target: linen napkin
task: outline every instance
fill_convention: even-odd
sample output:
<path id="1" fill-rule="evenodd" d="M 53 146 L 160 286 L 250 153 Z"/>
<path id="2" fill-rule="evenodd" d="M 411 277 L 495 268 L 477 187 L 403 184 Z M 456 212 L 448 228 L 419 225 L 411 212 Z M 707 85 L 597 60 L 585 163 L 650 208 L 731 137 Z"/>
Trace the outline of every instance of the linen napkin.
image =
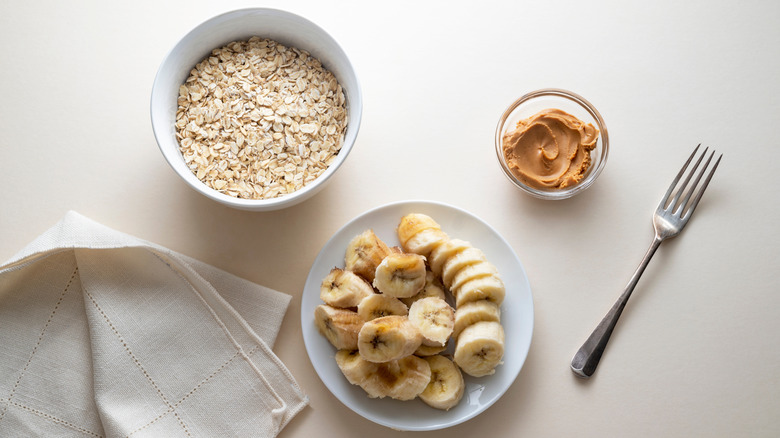
<path id="1" fill-rule="evenodd" d="M 100 225 L 72 211 L 0 268 L 0 436 L 81 436 L 104 437 L 249 436 L 273 437 L 309 402 L 289 371 L 271 350 L 290 300 L 290 296 L 262 287 L 170 250 Z"/>

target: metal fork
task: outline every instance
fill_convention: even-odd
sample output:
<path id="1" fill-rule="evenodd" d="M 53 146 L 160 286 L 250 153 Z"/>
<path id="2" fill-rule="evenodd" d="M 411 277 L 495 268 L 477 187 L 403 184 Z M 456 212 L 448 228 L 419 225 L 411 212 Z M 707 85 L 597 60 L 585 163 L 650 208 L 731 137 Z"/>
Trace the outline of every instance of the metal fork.
<path id="1" fill-rule="evenodd" d="M 708 167 L 715 153 L 713 149 L 691 186 L 686 192 L 686 187 L 707 153 L 707 147 L 696 162 L 679 188 L 675 188 L 701 145 L 698 145 L 677 175 L 661 201 L 653 216 L 653 223 L 655 234 L 652 244 L 623 292 L 609 311 L 575 355 L 571 363 L 571 368 L 576 375 L 583 378 L 589 378 L 595 371 L 604 350 L 620 316 L 631 294 L 650 260 L 662 242 L 666 239 L 678 235 L 686 225 L 699 202 L 722 158 L 721 154 L 707 175 L 701 187 L 697 190 L 697 186 Z"/>

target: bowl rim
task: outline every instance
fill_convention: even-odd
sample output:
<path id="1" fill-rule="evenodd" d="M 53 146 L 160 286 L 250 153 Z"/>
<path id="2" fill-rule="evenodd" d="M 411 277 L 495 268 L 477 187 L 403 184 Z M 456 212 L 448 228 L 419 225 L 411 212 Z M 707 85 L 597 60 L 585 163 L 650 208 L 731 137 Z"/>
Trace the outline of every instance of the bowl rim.
<path id="1" fill-rule="evenodd" d="M 163 58 L 157 70 L 152 86 L 150 101 L 150 115 L 153 133 L 157 144 L 166 161 L 174 171 L 188 186 L 210 199 L 233 208 L 256 211 L 271 211 L 295 205 L 307 199 L 321 189 L 346 159 L 354 145 L 361 125 L 363 104 L 362 88 L 355 67 L 338 41 L 319 25 L 304 17 L 294 13 L 276 8 L 251 7 L 227 11 L 211 17 L 199 23 L 182 36 Z M 159 91 L 163 75 L 176 52 L 183 49 L 197 35 L 214 23 L 245 16 L 249 14 L 256 14 L 288 18 L 309 27 L 327 41 L 336 51 L 334 58 L 342 58 L 344 69 L 354 81 L 355 87 L 345 94 L 348 123 L 342 146 L 331 165 L 311 183 L 291 193 L 268 199 L 245 199 L 231 196 L 220 192 L 207 186 L 201 181 L 185 166 L 186 173 L 176 166 L 184 161 L 178 146 L 178 140 L 174 139 L 176 147 L 171 149 L 162 146 L 169 141 L 168 126 L 160 126 L 155 121 L 155 97 Z M 308 52 L 309 48 L 301 48 Z M 343 87 L 343 82 L 338 80 Z"/>
<path id="2" fill-rule="evenodd" d="M 561 88 L 543 88 L 525 94 L 511 103 L 502 114 L 497 125 L 495 135 L 495 147 L 498 161 L 505 176 L 517 187 L 536 198 L 548 200 L 560 200 L 570 198 L 590 187 L 602 172 L 606 164 L 609 152 L 609 138 L 606 124 L 598 110 L 588 100 L 576 93 Z M 543 190 L 528 186 L 514 176 L 505 163 L 502 146 L 502 134 L 505 125 L 512 113 L 521 105 L 535 98 L 549 96 L 562 98 L 574 102 L 584 109 L 594 120 L 598 126 L 600 133 L 601 146 L 599 163 L 596 167 L 591 169 L 587 177 L 578 183 L 565 189 Z"/>

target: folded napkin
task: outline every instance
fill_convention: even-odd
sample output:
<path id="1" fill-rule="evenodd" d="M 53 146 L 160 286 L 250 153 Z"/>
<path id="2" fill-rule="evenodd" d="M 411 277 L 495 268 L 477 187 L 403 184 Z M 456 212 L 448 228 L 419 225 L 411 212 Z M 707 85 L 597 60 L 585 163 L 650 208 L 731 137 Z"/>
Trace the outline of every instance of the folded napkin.
<path id="1" fill-rule="evenodd" d="M 219 436 L 250 436 L 273 437 L 309 402 L 288 370 L 271 350 L 291 297 L 257 285 L 170 250 L 102 226 L 71 211 L 63 219 L 0 268 L 0 436 L 130 436 L 134 437 Z"/>

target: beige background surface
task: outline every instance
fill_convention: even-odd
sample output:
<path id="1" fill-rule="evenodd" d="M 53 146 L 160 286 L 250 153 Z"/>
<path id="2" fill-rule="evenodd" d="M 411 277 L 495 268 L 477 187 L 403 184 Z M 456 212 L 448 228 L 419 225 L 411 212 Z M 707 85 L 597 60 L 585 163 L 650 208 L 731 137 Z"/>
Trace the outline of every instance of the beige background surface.
<path id="1" fill-rule="evenodd" d="M 339 227 L 364 211 L 392 201 L 418 198 L 445 202 L 470 211 L 491 224 L 510 242 L 528 271 L 535 302 L 535 331 L 529 357 L 517 381 L 497 404 L 469 422 L 428 436 L 491 434 L 498 436 L 777 436 L 780 432 L 780 325 L 778 201 L 780 146 L 776 136 L 780 117 L 780 3 L 772 1 L 604 2 L 395 2 L 374 7 L 373 2 L 287 1 L 74 1 L 11 1 L 0 3 L 0 259 L 5 260 L 72 209 L 116 229 L 150 240 L 293 296 L 275 350 L 312 400 L 282 433 L 284 437 L 310 436 L 320 432 L 378 437 L 399 435 L 352 413 L 329 393 L 312 368 L 302 342 L 299 309 L 305 277 L 320 248 Z M 279 212 L 253 213 L 228 209 L 202 197 L 178 180 L 157 149 L 149 122 L 149 95 L 156 69 L 168 50 L 190 29 L 217 13 L 249 6 L 277 7 L 305 16 L 332 33 L 352 59 L 362 83 L 365 106 L 357 147 L 326 189 L 303 204 Z M 519 95 L 543 87 L 567 88 L 588 98 L 604 116 L 612 142 L 609 161 L 597 184 L 576 198 L 560 202 L 537 201 L 515 189 L 500 172 L 492 144 L 498 115 Z M 699 141 L 724 153 L 723 163 L 684 235 L 663 245 L 641 280 L 593 380 L 577 380 L 567 367 L 571 357 L 623 288 L 651 240 L 650 214 L 682 161 Z"/>

